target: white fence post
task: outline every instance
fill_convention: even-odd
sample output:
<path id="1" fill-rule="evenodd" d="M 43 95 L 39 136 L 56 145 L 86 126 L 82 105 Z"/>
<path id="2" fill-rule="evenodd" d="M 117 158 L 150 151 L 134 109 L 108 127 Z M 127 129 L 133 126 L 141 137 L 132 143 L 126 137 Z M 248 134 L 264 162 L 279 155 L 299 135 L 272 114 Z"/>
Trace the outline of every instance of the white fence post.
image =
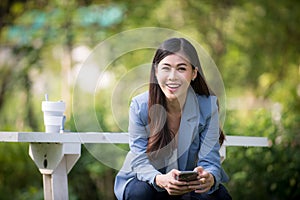
<path id="1" fill-rule="evenodd" d="M 79 158 L 81 153 L 81 143 L 63 143 L 59 144 L 53 143 L 30 143 L 29 148 L 29 154 L 32 159 L 35 163 L 38 168 L 41 174 L 43 174 L 44 196 L 44 200 L 69 200 L 68 191 L 68 182 L 67 175 Z"/>

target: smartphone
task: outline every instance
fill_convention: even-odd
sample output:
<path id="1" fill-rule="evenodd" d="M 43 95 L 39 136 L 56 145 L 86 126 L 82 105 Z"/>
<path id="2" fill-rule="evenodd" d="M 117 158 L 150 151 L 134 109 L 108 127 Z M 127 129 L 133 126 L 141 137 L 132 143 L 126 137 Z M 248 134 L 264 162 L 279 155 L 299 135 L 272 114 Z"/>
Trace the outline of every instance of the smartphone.
<path id="1" fill-rule="evenodd" d="M 179 175 L 176 176 L 176 180 L 183 181 L 192 181 L 197 179 L 198 173 L 194 171 L 181 171 Z"/>

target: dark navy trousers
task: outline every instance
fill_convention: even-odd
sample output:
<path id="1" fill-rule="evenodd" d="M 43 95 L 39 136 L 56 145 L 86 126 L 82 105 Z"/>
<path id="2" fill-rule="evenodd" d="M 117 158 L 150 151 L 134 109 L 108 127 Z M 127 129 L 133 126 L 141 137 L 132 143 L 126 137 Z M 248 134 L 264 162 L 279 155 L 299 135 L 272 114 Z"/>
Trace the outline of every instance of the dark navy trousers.
<path id="1" fill-rule="evenodd" d="M 124 194 L 124 199 L 127 200 L 232 200 L 232 199 L 230 195 L 226 189 L 222 184 L 219 185 L 219 189 L 214 192 L 215 193 L 209 194 L 200 194 L 193 192 L 192 192 L 182 195 L 177 196 L 169 195 L 166 191 L 162 192 L 158 192 L 154 187 L 146 182 L 142 181 L 140 181 L 135 178 L 135 179 L 131 180 L 126 187 Z"/>

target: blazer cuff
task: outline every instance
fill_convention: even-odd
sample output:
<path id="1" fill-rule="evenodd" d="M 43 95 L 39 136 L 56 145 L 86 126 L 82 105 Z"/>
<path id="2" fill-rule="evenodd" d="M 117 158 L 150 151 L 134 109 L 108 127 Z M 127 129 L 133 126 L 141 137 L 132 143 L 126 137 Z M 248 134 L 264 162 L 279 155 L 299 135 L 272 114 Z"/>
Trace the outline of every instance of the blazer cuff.
<path id="1" fill-rule="evenodd" d="M 167 191 L 165 189 L 158 186 L 155 181 L 156 176 L 154 176 L 154 177 L 151 181 L 152 186 L 159 192 Z"/>
<path id="2" fill-rule="evenodd" d="M 219 182 L 217 182 L 215 177 L 212 173 L 212 175 L 214 179 L 214 184 L 207 193 L 210 194 L 217 190 L 219 187 Z"/>

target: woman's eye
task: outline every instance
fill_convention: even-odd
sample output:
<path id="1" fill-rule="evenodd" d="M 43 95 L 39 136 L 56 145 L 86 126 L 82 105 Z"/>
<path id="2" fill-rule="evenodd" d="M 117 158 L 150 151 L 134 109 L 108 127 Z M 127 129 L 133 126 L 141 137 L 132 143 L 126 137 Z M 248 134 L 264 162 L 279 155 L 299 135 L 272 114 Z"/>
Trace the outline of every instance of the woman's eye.
<path id="1" fill-rule="evenodd" d="M 179 71 L 186 71 L 186 68 L 182 67 L 178 68 Z"/>
<path id="2" fill-rule="evenodd" d="M 164 71 L 167 71 L 171 68 L 167 67 L 162 67 L 163 72 Z"/>

